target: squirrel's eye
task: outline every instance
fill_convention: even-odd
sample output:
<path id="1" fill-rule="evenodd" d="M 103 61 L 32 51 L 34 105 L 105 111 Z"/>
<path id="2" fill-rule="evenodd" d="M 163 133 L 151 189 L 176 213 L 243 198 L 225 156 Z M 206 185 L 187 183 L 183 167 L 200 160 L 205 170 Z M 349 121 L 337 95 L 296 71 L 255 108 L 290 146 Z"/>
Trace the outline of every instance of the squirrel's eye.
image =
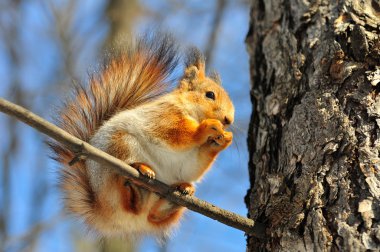
<path id="1" fill-rule="evenodd" d="M 215 96 L 214 92 L 210 91 L 207 91 L 206 93 L 206 97 L 210 99 L 215 100 Z"/>

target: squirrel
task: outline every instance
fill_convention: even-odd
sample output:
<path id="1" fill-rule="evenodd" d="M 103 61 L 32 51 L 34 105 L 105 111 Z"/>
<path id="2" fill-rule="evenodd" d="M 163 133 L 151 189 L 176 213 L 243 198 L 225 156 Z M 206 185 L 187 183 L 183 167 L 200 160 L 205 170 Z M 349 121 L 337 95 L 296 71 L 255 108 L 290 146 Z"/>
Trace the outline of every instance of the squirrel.
<path id="1" fill-rule="evenodd" d="M 209 169 L 219 153 L 232 143 L 233 133 L 225 130 L 234 122 L 234 106 L 226 91 L 222 88 L 218 74 L 214 73 L 206 76 L 204 55 L 196 48 L 188 48 L 184 72 L 177 86 L 172 89 L 169 77 L 175 72 L 180 58 L 177 43 L 168 35 L 160 34 L 150 38 L 142 37 L 133 44 L 127 45 L 127 49 L 108 60 L 100 70 L 90 76 L 87 87 L 77 84 L 72 95 L 67 99 L 58 114 L 57 124 L 67 132 L 125 162 L 147 177 L 158 180 L 172 186 L 183 194 L 193 195 L 195 191 L 194 183 L 199 181 Z M 60 175 L 60 186 L 63 192 L 66 209 L 84 221 L 90 229 L 103 236 L 118 236 L 139 234 L 166 235 L 178 222 L 185 209 L 148 190 L 131 183 L 124 177 L 92 160 L 79 160 L 70 166 L 69 164 L 77 155 L 58 142 L 49 142 L 55 158 L 61 164 Z"/>

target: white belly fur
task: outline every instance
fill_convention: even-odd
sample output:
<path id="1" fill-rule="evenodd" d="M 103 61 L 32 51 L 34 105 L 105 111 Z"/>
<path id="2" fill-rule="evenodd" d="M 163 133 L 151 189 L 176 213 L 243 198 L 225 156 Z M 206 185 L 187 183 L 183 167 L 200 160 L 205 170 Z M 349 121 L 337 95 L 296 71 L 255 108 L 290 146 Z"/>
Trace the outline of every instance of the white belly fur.
<path id="1" fill-rule="evenodd" d="M 156 172 L 156 179 L 157 179 L 169 185 L 174 184 L 180 182 L 195 182 L 197 179 L 196 175 L 200 173 L 197 172 L 198 164 L 198 156 L 199 148 L 194 148 L 190 150 L 180 152 L 166 149 L 162 146 L 157 145 L 148 143 L 146 146 L 144 143 L 141 149 L 140 155 L 135 158 L 141 159 L 143 163 L 150 165 L 152 169 Z"/>
<path id="2" fill-rule="evenodd" d="M 149 108 L 141 107 L 134 109 L 121 112 L 112 118 L 101 127 L 92 139 L 91 142 L 94 146 L 104 150 L 108 148 L 108 144 L 114 131 L 119 129 L 124 130 L 128 134 L 125 139 L 119 139 L 124 142 L 130 147 L 130 157 L 124 161 L 128 163 L 139 162 L 145 163 L 151 167 L 156 173 L 156 179 L 161 181 L 170 185 L 179 182 L 195 182 L 199 173 L 199 164 L 198 159 L 199 147 L 184 151 L 174 150 L 160 139 L 154 139 L 146 133 L 150 130 L 147 125 L 152 125 L 149 121 Z"/>

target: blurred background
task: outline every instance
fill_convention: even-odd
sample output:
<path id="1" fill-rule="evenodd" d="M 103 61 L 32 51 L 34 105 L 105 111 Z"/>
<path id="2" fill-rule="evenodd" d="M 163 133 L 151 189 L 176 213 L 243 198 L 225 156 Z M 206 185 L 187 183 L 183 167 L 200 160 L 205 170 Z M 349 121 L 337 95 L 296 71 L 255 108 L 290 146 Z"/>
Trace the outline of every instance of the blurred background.
<path id="1" fill-rule="evenodd" d="M 215 69 L 220 72 L 223 83 L 235 104 L 236 112 L 235 144 L 223 152 L 214 166 L 197 188 L 196 196 L 221 207 L 245 216 L 247 211 L 243 200 L 248 188 L 246 133 L 250 115 L 248 60 L 244 42 L 248 24 L 249 4 L 242 0 L 185 1 L 175 0 L 149 1 L 145 0 L 0 0 L 0 96 L 27 108 L 50 121 L 55 107 L 67 93 L 72 82 L 85 82 L 88 74 L 96 69 L 105 50 L 116 47 L 132 34 L 159 27 L 163 30 L 171 32 L 182 45 L 196 45 L 205 53 L 209 69 Z M 44 143 L 45 137 L 28 127 L 0 113 L 0 251 L 199 251 L 244 251 L 246 247 L 244 233 L 188 210 L 183 220 L 170 239 L 159 243 L 153 238 L 129 241 L 115 239 L 109 240 L 99 240 L 88 234 L 82 224 L 63 212 L 61 195 L 56 185 L 58 165 L 48 158 L 49 152 Z"/>

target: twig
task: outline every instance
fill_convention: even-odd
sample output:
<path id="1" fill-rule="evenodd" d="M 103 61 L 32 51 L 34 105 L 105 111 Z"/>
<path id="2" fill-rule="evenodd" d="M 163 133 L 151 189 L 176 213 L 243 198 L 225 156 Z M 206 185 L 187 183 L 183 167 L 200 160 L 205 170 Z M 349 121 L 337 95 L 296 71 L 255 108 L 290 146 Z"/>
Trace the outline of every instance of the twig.
<path id="1" fill-rule="evenodd" d="M 252 220 L 229 211 L 224 210 L 204 201 L 191 196 L 187 196 L 182 195 L 177 191 L 165 184 L 157 180 L 152 180 L 140 175 L 138 171 L 120 160 L 71 135 L 53 124 L 36 115 L 22 107 L 0 98 L 0 111 L 15 117 L 20 120 L 41 132 L 51 137 L 57 141 L 67 146 L 73 152 L 78 153 L 104 165 L 111 167 L 120 174 L 128 178 L 133 182 L 150 190 L 155 192 L 169 200 L 175 203 L 232 227 L 243 231 L 253 236 L 261 238 L 264 234 L 265 228 L 263 224 L 256 223 Z"/>
<path id="2" fill-rule="evenodd" d="M 36 240 L 39 235 L 44 232 L 52 228 L 65 217 L 64 213 L 60 212 L 59 213 L 55 215 L 51 218 L 45 221 L 40 222 L 31 227 L 28 231 L 23 234 L 20 235 L 15 237 L 8 237 L 4 244 L 5 251 L 6 251 L 10 250 L 13 246 L 17 245 L 18 246 L 22 244 L 25 246 L 30 243 L 30 241 Z"/>

